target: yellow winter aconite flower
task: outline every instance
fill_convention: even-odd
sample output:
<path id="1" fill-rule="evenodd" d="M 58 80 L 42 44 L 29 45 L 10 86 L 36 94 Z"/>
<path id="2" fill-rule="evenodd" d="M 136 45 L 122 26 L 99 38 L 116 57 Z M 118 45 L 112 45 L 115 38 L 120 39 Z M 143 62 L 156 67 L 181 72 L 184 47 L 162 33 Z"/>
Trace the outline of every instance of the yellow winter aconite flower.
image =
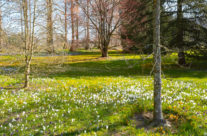
<path id="1" fill-rule="evenodd" d="M 179 102 L 179 104 L 183 104 L 183 102 Z"/>
<path id="2" fill-rule="evenodd" d="M 23 102 L 23 100 L 19 100 L 19 104 L 22 104 Z"/>
<path id="3" fill-rule="evenodd" d="M 173 120 L 174 119 L 174 115 L 172 113 L 169 117 L 169 119 Z"/>

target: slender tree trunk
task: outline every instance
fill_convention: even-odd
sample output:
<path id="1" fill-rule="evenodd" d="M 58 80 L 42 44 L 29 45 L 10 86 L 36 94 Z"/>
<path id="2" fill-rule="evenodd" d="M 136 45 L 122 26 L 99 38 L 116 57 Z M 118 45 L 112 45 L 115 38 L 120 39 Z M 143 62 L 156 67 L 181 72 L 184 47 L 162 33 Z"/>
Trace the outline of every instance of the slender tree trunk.
<path id="1" fill-rule="evenodd" d="M 33 13 L 32 15 L 31 6 L 31 1 L 23 0 L 22 3 L 23 10 L 24 22 L 24 34 L 25 50 L 25 79 L 24 88 L 28 88 L 29 87 L 29 83 L 31 67 L 31 61 L 33 54 L 34 38 L 35 21 L 36 19 L 36 0 L 34 0 L 34 4 Z M 29 8 L 28 6 L 29 3 Z M 29 11 L 29 16 L 28 14 Z M 33 21 L 32 19 L 33 16 Z"/>
<path id="2" fill-rule="evenodd" d="M 26 62 L 25 75 L 25 79 L 24 88 L 28 88 L 29 86 L 30 72 L 31 67 L 30 69 L 31 64 L 31 60 L 30 62 L 28 57 L 26 58 Z"/>
<path id="3" fill-rule="evenodd" d="M 76 48 L 78 48 L 79 44 L 79 7 L 77 3 L 78 3 L 78 0 L 76 0 L 76 8 L 75 6 L 76 11 L 75 9 L 76 13 L 75 12 L 76 18 L 75 16 L 76 19 Z"/>
<path id="4" fill-rule="evenodd" d="M 2 44 L 3 35 L 2 24 L 2 13 L 0 8 L 0 51 L 2 49 L 3 45 L 2 46 L 3 42 Z"/>
<path id="5" fill-rule="evenodd" d="M 72 41 L 70 51 L 75 51 L 75 42 L 74 44 L 75 38 L 75 31 L 74 18 L 74 0 L 69 1 L 71 2 L 71 19 L 72 33 Z"/>
<path id="6" fill-rule="evenodd" d="M 23 39 L 24 35 L 24 31 L 23 26 L 24 28 L 23 23 L 24 14 L 23 16 L 24 13 L 22 12 L 24 12 L 22 6 L 23 6 L 23 2 L 21 0 L 20 5 L 21 9 L 20 10 L 20 17 L 21 21 L 20 19 L 21 29 L 21 35 Z"/>
<path id="7" fill-rule="evenodd" d="M 25 88 L 29 87 L 29 81 L 30 69 L 29 54 L 29 31 L 28 16 L 28 2 L 27 0 L 23 0 L 23 6 L 24 22 L 24 35 L 25 39 L 24 37 L 25 47 L 25 64 L 26 62 L 25 67 L 25 81 L 24 86 Z"/>
<path id="8" fill-rule="evenodd" d="M 79 24 L 78 20 L 79 20 L 77 16 L 76 21 L 76 48 L 78 48 L 79 44 Z"/>
<path id="9" fill-rule="evenodd" d="M 52 0 L 46 0 L 47 2 L 47 45 L 49 49 L 50 54 L 51 53 L 52 53 L 56 52 L 54 51 L 53 36 L 53 23 L 52 16 L 53 12 L 52 5 Z"/>
<path id="10" fill-rule="evenodd" d="M 154 22 L 154 42 L 153 46 L 154 56 L 154 123 L 157 125 L 159 125 L 163 123 L 164 121 L 162 110 L 161 93 L 161 84 L 162 86 L 161 77 L 161 58 L 160 41 L 160 7 L 160 0 L 156 0 L 154 4 L 155 7 L 153 8 L 155 9 L 154 12 L 155 17 Z"/>
<path id="11" fill-rule="evenodd" d="M 87 16 L 86 21 L 86 46 L 85 48 L 87 51 L 90 47 L 90 43 L 89 45 L 90 40 L 90 36 L 89 27 L 89 19 Z M 89 12 L 89 0 L 87 0 L 87 6 L 86 10 L 88 11 L 86 11 L 88 16 Z"/>
<path id="12" fill-rule="evenodd" d="M 177 45 L 179 49 L 178 56 L 178 64 L 181 65 L 186 65 L 185 55 L 184 51 L 184 47 L 182 46 L 184 46 L 183 42 L 184 44 L 183 33 L 184 35 L 183 28 L 183 15 L 182 6 L 183 0 L 177 0 Z"/>
<path id="13" fill-rule="evenodd" d="M 68 5 L 67 0 L 64 1 L 65 7 L 65 14 L 64 12 L 65 16 L 65 31 L 64 44 L 64 49 L 67 49 L 68 45 L 67 34 L 68 36 L 67 29 L 67 22 L 68 24 L 67 17 L 67 3 Z"/>

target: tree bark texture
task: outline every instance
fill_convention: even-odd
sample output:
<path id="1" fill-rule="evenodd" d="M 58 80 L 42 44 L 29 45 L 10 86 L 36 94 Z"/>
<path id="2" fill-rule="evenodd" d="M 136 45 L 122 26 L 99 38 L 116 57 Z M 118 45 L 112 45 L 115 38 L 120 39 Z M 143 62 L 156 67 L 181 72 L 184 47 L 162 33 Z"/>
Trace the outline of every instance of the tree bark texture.
<path id="1" fill-rule="evenodd" d="M 65 8 L 65 13 L 64 11 L 65 17 L 65 23 L 64 21 L 65 25 L 64 23 L 65 27 L 64 25 L 65 29 L 64 44 L 64 47 L 62 48 L 67 49 L 68 47 L 68 38 L 67 40 L 68 30 L 67 31 L 68 25 L 67 27 L 68 23 L 67 25 L 68 21 L 67 16 L 68 18 L 67 12 L 67 8 L 68 2 L 67 1 L 69 0 L 64 0 Z"/>
<path id="2" fill-rule="evenodd" d="M 2 43 L 3 45 L 2 39 L 3 41 L 3 36 L 2 23 L 2 13 L 0 8 L 0 51 L 3 46 Z"/>
<path id="3" fill-rule="evenodd" d="M 86 45 L 85 49 L 88 50 L 90 48 L 90 44 L 89 41 L 90 43 L 90 38 L 89 25 L 89 19 L 87 16 L 86 21 Z M 88 16 L 89 12 L 89 0 L 87 0 L 87 6 L 86 10 L 88 11 L 86 11 Z"/>
<path id="4" fill-rule="evenodd" d="M 163 118 L 162 108 L 161 95 L 162 84 L 161 77 L 161 57 L 160 40 L 160 11 L 161 13 L 160 6 L 160 0 L 155 0 L 154 6 L 154 42 L 153 46 L 154 56 L 154 122 L 159 125 L 159 124 L 163 122 L 164 119 Z"/>
<path id="5" fill-rule="evenodd" d="M 30 48 L 29 41 L 30 37 L 29 36 L 29 29 L 28 14 L 28 2 L 27 0 L 23 0 L 23 7 L 24 23 L 24 35 L 25 51 L 25 64 L 26 62 L 25 67 L 25 79 L 24 88 L 30 87 L 29 86 L 29 82 L 30 68 L 30 64 L 29 53 L 30 49 L 29 46 Z"/>
<path id="6" fill-rule="evenodd" d="M 71 25 L 72 29 L 71 27 L 72 31 L 72 40 L 71 44 L 70 51 L 75 51 L 76 50 L 75 47 L 75 27 L 74 20 L 75 22 L 74 17 L 74 0 L 69 1 L 71 2 Z"/>
<path id="7" fill-rule="evenodd" d="M 53 53 L 55 52 L 54 48 L 53 39 L 53 21 L 52 17 L 53 11 L 52 7 L 53 9 L 52 3 L 53 5 L 52 0 L 46 0 L 47 6 L 47 47 L 49 48 L 48 52 L 49 50 L 49 53 Z"/>

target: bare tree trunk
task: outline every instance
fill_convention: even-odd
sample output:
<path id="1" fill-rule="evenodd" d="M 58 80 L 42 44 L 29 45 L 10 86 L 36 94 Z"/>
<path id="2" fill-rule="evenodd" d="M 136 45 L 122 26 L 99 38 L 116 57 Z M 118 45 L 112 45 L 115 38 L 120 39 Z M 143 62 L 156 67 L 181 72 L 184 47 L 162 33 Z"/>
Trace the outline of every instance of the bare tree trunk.
<path id="1" fill-rule="evenodd" d="M 24 14 L 23 16 L 24 13 L 23 12 L 23 7 L 22 9 L 23 4 L 24 3 L 20 2 L 21 9 L 20 10 L 20 17 L 21 21 L 20 19 L 21 29 L 21 36 L 24 37 L 24 31 L 23 26 L 24 28 L 23 23 Z"/>
<path id="2" fill-rule="evenodd" d="M 89 19 L 90 18 L 86 17 L 86 45 L 85 49 L 87 50 L 91 47 L 88 46 L 90 46 L 89 41 L 90 43 L 90 38 L 89 25 Z M 87 6 L 86 11 L 87 9 L 86 13 L 88 16 L 89 12 L 89 0 L 87 0 Z"/>
<path id="3" fill-rule="evenodd" d="M 104 38 L 100 38 L 100 47 L 102 55 L 102 57 L 108 57 L 108 48 L 110 40 L 108 40 Z M 100 36 L 104 37 L 101 35 L 100 35 Z"/>
<path id="4" fill-rule="evenodd" d="M 79 24 L 78 20 L 79 20 L 77 16 L 76 21 L 76 48 L 80 47 L 79 46 Z"/>
<path id="5" fill-rule="evenodd" d="M 75 12 L 76 10 L 75 14 L 76 16 L 75 15 L 76 21 L 76 48 L 78 48 L 79 44 L 79 7 L 77 3 L 78 3 L 78 0 L 76 0 L 76 5 L 75 10 L 76 8 Z"/>
<path id="6" fill-rule="evenodd" d="M 185 55 L 183 45 L 184 47 L 183 36 L 184 32 L 183 31 L 183 24 L 182 26 L 183 22 L 182 24 L 183 19 L 183 15 L 182 6 L 183 0 L 177 0 L 177 45 L 179 49 L 178 56 L 178 64 L 181 65 L 186 65 Z"/>
<path id="7" fill-rule="evenodd" d="M 25 46 L 25 60 L 26 64 L 25 69 L 25 82 L 24 86 L 25 88 L 29 87 L 29 81 L 30 69 L 29 54 L 29 31 L 28 16 L 28 2 L 27 0 L 23 0 L 23 6 L 24 22 L 24 34 L 25 40 L 24 38 Z"/>
<path id="8" fill-rule="evenodd" d="M 46 0 L 47 4 L 47 46 L 49 49 L 49 53 L 53 53 L 56 51 L 54 51 L 53 36 L 53 23 L 52 16 L 53 12 L 52 5 L 52 0 Z"/>
<path id="9" fill-rule="evenodd" d="M 68 36 L 67 29 L 67 22 L 68 24 L 67 17 L 67 3 L 68 5 L 67 0 L 64 1 L 65 7 L 65 14 L 64 12 L 65 16 L 65 31 L 64 44 L 64 49 L 67 49 L 68 45 L 67 34 Z"/>
<path id="10" fill-rule="evenodd" d="M 101 51 L 102 55 L 102 57 L 108 57 L 108 47 L 106 46 L 104 46 Z"/>
<path id="11" fill-rule="evenodd" d="M 29 86 L 30 73 L 30 69 L 32 68 L 30 68 L 31 64 L 31 60 L 30 62 L 28 57 L 26 57 L 26 61 L 25 74 L 25 79 L 24 88 L 28 88 Z"/>
<path id="12" fill-rule="evenodd" d="M 154 24 L 154 42 L 153 46 L 154 56 L 154 123 L 157 125 L 163 124 L 164 122 L 164 120 L 162 110 L 161 93 L 161 87 L 162 83 L 161 78 L 161 58 L 160 41 L 160 7 L 160 0 L 156 0 L 154 4 L 155 7 L 153 8 L 155 9 L 154 12 L 155 17 Z"/>
<path id="13" fill-rule="evenodd" d="M 75 42 L 74 44 L 75 38 L 75 30 L 74 26 L 75 28 L 74 21 L 74 0 L 69 1 L 71 2 L 71 19 L 72 33 L 72 41 L 70 51 L 75 51 Z"/>
<path id="14" fill-rule="evenodd" d="M 22 5 L 23 4 L 22 8 L 23 6 L 24 23 L 24 35 L 25 51 L 25 79 L 24 88 L 28 88 L 29 87 L 29 83 L 31 67 L 31 61 L 33 53 L 34 39 L 34 30 L 35 26 L 36 10 L 36 0 L 34 0 L 34 11 L 32 16 L 30 0 L 29 1 L 25 0 L 23 0 Z M 28 1 L 29 3 L 29 10 L 28 7 Z M 28 17 L 28 11 L 30 15 Z M 33 19 L 32 21 L 32 17 L 33 15 Z M 30 23 L 30 28 L 29 26 Z"/>
<path id="15" fill-rule="evenodd" d="M 2 39 L 3 35 L 2 24 L 2 13 L 0 8 L 0 50 L 1 50 L 3 46 L 2 43 L 3 45 L 2 41 L 3 37 Z"/>
<path id="16" fill-rule="evenodd" d="M 107 39 L 107 38 L 103 36 L 101 37 L 100 38 L 101 49 L 102 57 L 108 57 L 108 48 L 110 40 L 111 39 Z"/>

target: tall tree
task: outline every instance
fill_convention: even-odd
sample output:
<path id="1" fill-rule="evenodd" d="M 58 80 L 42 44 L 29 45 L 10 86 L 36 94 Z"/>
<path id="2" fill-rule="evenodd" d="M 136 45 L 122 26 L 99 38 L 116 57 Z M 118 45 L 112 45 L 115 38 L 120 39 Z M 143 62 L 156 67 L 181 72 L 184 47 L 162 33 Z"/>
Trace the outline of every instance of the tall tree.
<path id="1" fill-rule="evenodd" d="M 72 40 L 71 44 L 70 51 L 75 51 L 75 27 L 74 20 L 75 22 L 74 17 L 74 0 L 70 0 L 71 8 L 71 25 L 72 29 L 71 27 L 72 31 Z"/>
<path id="2" fill-rule="evenodd" d="M 118 8 L 119 10 L 120 1 L 118 0 L 90 0 L 89 3 L 90 12 L 88 14 L 87 11 L 87 6 L 85 6 L 87 1 L 83 0 L 79 3 L 79 4 L 83 11 L 89 19 L 94 29 L 98 32 L 98 36 L 100 44 L 100 46 L 102 57 L 108 57 L 108 50 L 111 39 L 112 36 L 114 32 L 120 25 L 120 15 L 117 19 Z"/>
<path id="3" fill-rule="evenodd" d="M 160 7 L 160 0 L 155 0 L 154 3 L 154 30 L 153 37 L 154 41 L 153 45 L 154 59 L 154 123 L 157 125 L 163 124 L 164 122 L 164 120 L 162 110 L 161 92 L 162 85 L 161 78 L 161 57 L 160 40 L 160 16 L 161 12 Z"/>
<path id="4" fill-rule="evenodd" d="M 183 65 L 187 64 L 186 63 L 185 59 L 184 46 L 183 48 L 184 43 L 183 38 L 184 38 L 183 33 L 184 35 L 183 24 L 183 8 L 182 3 L 183 5 L 183 0 L 177 0 L 177 38 L 176 42 L 178 43 L 176 43 L 179 48 L 178 57 L 178 64 Z"/>
<path id="5" fill-rule="evenodd" d="M 76 41 L 75 43 L 76 49 L 79 45 L 79 11 L 78 0 L 76 0 L 75 7 L 75 15 L 76 25 L 75 23 L 76 27 Z"/>
<path id="6" fill-rule="evenodd" d="M 89 19 L 90 18 L 86 17 L 86 44 L 85 48 L 87 51 L 90 47 L 89 48 L 90 44 L 89 46 L 90 39 L 90 35 L 89 26 Z M 87 0 L 87 3 L 86 8 L 87 6 L 86 10 L 86 14 L 89 14 L 89 1 L 91 0 Z"/>
<path id="7" fill-rule="evenodd" d="M 2 15 L 1 6 L 0 9 L 0 51 L 3 46 L 2 44 L 4 43 L 2 43 L 3 35 L 2 22 Z"/>
<path id="8" fill-rule="evenodd" d="M 65 9 L 64 14 L 65 19 L 63 20 L 65 20 L 64 24 L 65 26 L 64 25 L 65 30 L 64 43 L 64 48 L 65 50 L 68 46 L 68 38 L 67 40 L 68 32 L 68 19 L 67 10 L 68 4 L 68 0 L 64 0 L 64 9 L 65 7 L 64 11 Z"/>
<path id="9" fill-rule="evenodd" d="M 48 52 L 49 50 L 49 53 L 53 53 L 55 52 L 54 48 L 53 39 L 53 21 L 52 17 L 53 13 L 53 1 L 51 0 L 46 0 L 47 8 L 47 47 L 49 48 Z"/>
<path id="10" fill-rule="evenodd" d="M 203 49 L 203 47 L 207 48 L 207 41 L 205 37 L 206 37 L 207 33 L 206 25 L 202 24 L 204 18 L 205 20 L 206 16 L 205 18 L 206 9 L 205 11 L 206 4 L 206 0 L 201 0 L 197 1 L 193 0 L 166 0 L 165 2 L 169 5 L 167 10 L 166 11 L 165 15 L 171 16 L 171 18 L 166 24 L 165 30 L 162 35 L 163 37 L 163 41 L 167 41 L 169 45 L 166 45 L 172 49 L 178 49 L 178 64 L 184 66 L 186 66 L 186 57 L 188 53 L 192 50 L 193 54 L 197 54 L 194 52 L 200 52 L 196 55 L 201 56 L 200 51 L 202 51 L 199 49 Z M 175 9 L 173 6 L 174 4 L 176 7 Z"/>
<path id="11" fill-rule="evenodd" d="M 22 0 L 23 15 L 24 29 L 24 39 L 25 49 L 24 47 L 25 53 L 25 79 L 24 88 L 28 88 L 29 86 L 30 73 L 31 67 L 31 62 L 33 54 L 34 40 L 35 23 L 36 17 L 36 0 L 34 0 L 33 9 L 33 13 L 32 15 L 31 8 L 31 1 L 26 0 Z"/>
<path id="12" fill-rule="evenodd" d="M 152 45 L 153 39 L 153 20 L 152 22 L 153 14 L 152 16 L 153 10 L 152 12 L 153 2 L 152 4 L 151 0 L 123 0 L 121 3 L 121 7 L 122 11 L 121 14 L 125 14 L 126 17 L 123 20 L 122 18 L 121 27 L 122 47 L 124 52 L 141 52 L 146 50 L 144 50 L 146 46 L 147 45 Z M 151 51 L 152 53 L 152 49 L 151 47 Z"/>
<path id="13" fill-rule="evenodd" d="M 30 54 L 29 56 L 30 52 L 29 37 L 29 29 L 28 14 L 28 2 L 27 0 L 23 0 L 22 6 L 23 6 L 24 22 L 24 34 L 25 38 L 24 36 L 25 50 L 25 60 L 26 64 L 25 73 L 25 82 L 24 86 L 26 89 L 29 85 L 29 81 L 30 67 Z"/>

